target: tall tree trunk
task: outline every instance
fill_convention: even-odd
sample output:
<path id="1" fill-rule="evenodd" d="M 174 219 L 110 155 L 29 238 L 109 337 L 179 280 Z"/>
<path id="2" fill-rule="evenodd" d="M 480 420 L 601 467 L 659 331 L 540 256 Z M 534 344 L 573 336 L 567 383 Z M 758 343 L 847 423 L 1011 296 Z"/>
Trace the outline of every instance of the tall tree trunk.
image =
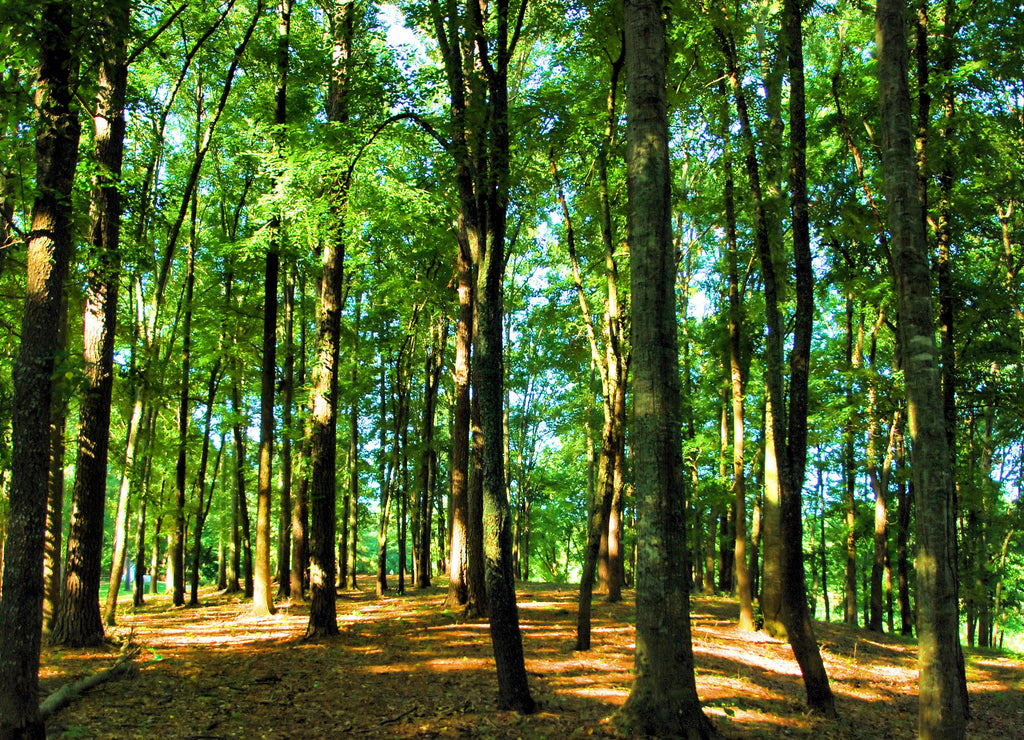
<path id="1" fill-rule="evenodd" d="M 59 606 L 63 579 L 63 537 L 65 486 L 65 468 L 68 392 L 66 380 L 62 374 L 53 379 L 49 434 L 50 443 L 43 567 L 43 634 L 49 634 L 52 630 Z M 64 294 L 59 309 L 57 346 L 63 349 L 66 345 L 68 311 L 67 298 Z"/>
<path id="2" fill-rule="evenodd" d="M 161 533 L 163 520 L 162 516 L 157 516 L 154 527 L 153 541 L 153 545 L 150 557 L 150 567 L 151 579 L 149 592 L 153 595 L 158 594 L 159 584 L 160 549 Z M 158 503 L 161 507 L 163 506 L 165 485 L 166 481 L 162 479 Z"/>
<path id="3" fill-rule="evenodd" d="M 883 171 L 893 249 L 908 416 L 912 442 L 912 469 L 917 510 L 917 623 L 919 647 L 920 691 L 918 734 L 921 739 L 965 737 L 965 713 L 958 678 L 959 621 L 955 579 L 953 481 L 942 405 L 942 394 L 933 313 L 933 298 L 914 156 L 909 87 L 907 77 L 906 0 L 879 0 L 876 12 L 876 29 L 883 150 Z"/>
<path id="4" fill-rule="evenodd" d="M 72 52 L 73 3 L 53 0 L 40 7 L 39 46 L 39 69 L 36 96 L 37 123 L 36 130 L 37 190 L 28 245 L 26 292 L 19 353 L 13 369 L 14 393 L 12 420 L 13 449 L 7 537 L 3 555 L 3 589 L 0 598 L 0 736 L 42 739 L 46 733 L 38 714 L 38 674 L 41 639 L 43 556 L 49 462 L 49 428 L 54 360 L 59 349 L 57 345 L 60 303 L 73 245 L 71 230 L 71 191 L 75 173 L 80 129 L 72 104 L 72 83 L 77 74 L 78 59 Z"/>
<path id="5" fill-rule="evenodd" d="M 843 440 L 844 497 L 846 516 L 845 561 L 845 578 L 844 623 L 855 628 L 858 624 L 857 605 L 857 564 L 856 491 L 857 469 L 855 457 L 855 421 L 852 414 L 844 425 Z M 859 341 L 854 341 L 854 303 L 852 297 L 848 295 L 846 306 L 846 364 L 849 374 L 847 393 L 847 403 L 853 409 L 853 374 L 859 367 Z"/>
<path id="6" fill-rule="evenodd" d="M 474 390 L 479 402 L 482 439 L 483 536 L 485 574 L 490 630 L 498 683 L 498 708 L 530 713 L 535 709 L 526 674 L 512 566 L 512 531 L 505 477 L 503 412 L 504 390 L 503 345 L 503 290 L 510 167 L 510 151 L 508 109 L 508 70 L 523 21 L 521 14 L 510 29 L 508 0 L 495 0 L 493 27 L 489 19 L 486 28 L 481 6 L 470 1 L 471 29 L 487 83 L 488 125 L 488 179 L 478 191 L 487 212 L 473 261 L 477 264 L 474 340 Z M 494 38 L 485 35 L 494 27 Z"/>
<path id="7" fill-rule="evenodd" d="M 136 389 L 132 413 L 128 425 L 125 458 L 120 482 L 117 511 L 115 517 L 115 529 L 110 577 L 108 581 L 108 593 L 104 611 L 104 623 L 108 626 L 114 626 L 116 622 L 116 608 L 118 588 L 123 570 L 127 549 L 128 518 L 130 513 L 131 495 L 131 482 L 143 413 L 144 395 L 140 385 Z"/>
<path id="8" fill-rule="evenodd" d="M 331 235 L 324 241 L 323 274 L 318 311 L 318 327 L 316 375 L 311 393 L 311 475 L 310 498 L 311 521 L 310 532 L 310 617 L 306 633 L 310 637 L 334 635 L 338 633 L 335 584 L 336 467 L 338 375 L 340 352 L 340 320 L 342 300 L 342 270 L 344 247 L 340 233 Z"/>
<path id="9" fill-rule="evenodd" d="M 249 516 L 246 492 L 245 473 L 248 466 L 245 442 L 247 429 L 241 424 L 242 414 L 242 406 L 240 398 L 239 383 L 237 377 L 232 385 L 232 412 L 236 421 L 232 429 L 235 454 L 235 498 L 237 506 L 237 514 L 241 524 L 241 547 L 243 578 L 243 592 L 246 597 L 251 597 L 253 592 L 253 570 Z"/>
<path id="10" fill-rule="evenodd" d="M 376 578 L 376 595 L 379 599 L 389 588 L 387 580 L 387 539 L 391 499 L 391 475 L 393 462 L 397 455 L 397 439 L 393 441 L 392 460 L 390 464 L 385 454 L 387 435 L 386 429 L 387 409 L 386 369 L 383 351 L 387 343 L 382 334 L 378 336 L 380 367 L 380 376 L 378 385 L 379 395 L 379 426 L 379 507 L 377 531 Z"/>
<path id="11" fill-rule="evenodd" d="M 444 352 L 447 341 L 448 329 L 447 317 L 442 313 L 437 316 L 435 324 L 431 328 L 432 341 L 425 365 L 423 428 L 423 445 L 421 465 L 421 488 L 419 529 L 419 559 L 417 571 L 417 587 L 425 588 L 430 586 L 431 556 L 431 527 L 437 468 L 437 453 L 434 447 L 434 430 L 438 392 L 444 364 Z"/>
<path id="12" fill-rule="evenodd" d="M 177 420 L 178 424 L 177 457 L 175 473 L 175 524 L 169 557 L 170 561 L 170 575 L 173 589 L 172 602 L 176 607 L 184 604 L 185 581 L 186 499 L 186 474 L 188 431 L 190 415 L 189 397 L 191 356 L 193 301 L 195 274 L 197 227 L 197 193 L 193 190 L 191 213 L 191 236 L 188 248 L 184 299 L 184 325 L 182 351 L 181 380 Z M 196 146 L 199 146 L 198 132 L 200 121 L 197 115 L 197 133 Z M 202 110 L 202 99 L 197 104 L 197 110 Z"/>
<path id="13" fill-rule="evenodd" d="M 252 609 L 258 615 L 273 614 L 275 610 L 271 588 L 270 554 L 271 544 L 271 504 L 273 493 L 273 475 L 272 462 L 275 437 L 276 343 L 278 292 L 280 261 L 277 243 L 272 243 L 267 255 L 265 264 L 260 409 L 260 439 L 258 465 L 256 548 L 254 575 L 254 591 Z"/>
<path id="14" fill-rule="evenodd" d="M 293 504 L 291 512 L 291 538 L 292 544 L 290 582 L 290 597 L 294 603 L 305 602 L 305 588 L 308 584 L 308 506 L 311 436 L 310 414 L 306 414 L 302 443 L 300 447 L 300 478 L 298 488 L 293 497 Z M 307 352 L 306 331 L 307 321 L 305 293 L 305 283 L 300 274 L 298 279 L 301 311 L 300 333 L 299 382 L 304 388 L 307 382 L 306 363 Z M 289 272 L 291 287 L 294 288 L 296 268 L 294 264 Z"/>
<path id="15" fill-rule="evenodd" d="M 147 501 L 145 496 L 139 495 L 137 517 L 134 564 L 135 568 L 133 588 L 133 607 L 138 608 L 144 605 L 144 594 L 145 554 Z"/>
<path id="16" fill-rule="evenodd" d="M 360 453 L 359 436 L 359 403 L 357 399 L 352 405 L 349 415 L 349 424 L 350 428 L 348 465 L 349 487 L 349 497 L 348 520 L 342 524 L 349 530 L 348 541 L 349 549 L 346 555 L 348 560 L 346 568 L 349 579 L 349 587 L 354 590 L 358 589 L 357 578 L 359 481 L 359 457 Z M 353 334 L 350 383 L 353 388 L 358 387 L 358 352 L 360 337 L 361 305 L 362 291 L 356 290 L 353 326 Z"/>
<path id="17" fill-rule="evenodd" d="M 111 310 L 109 332 L 115 332 L 117 284 L 120 262 L 120 234 L 121 204 L 118 187 L 123 161 L 125 126 L 124 110 L 127 89 L 128 65 L 125 38 L 129 30 L 132 3 L 128 0 L 117 0 L 105 5 L 100 20 L 103 30 L 103 58 L 101 64 L 95 123 L 96 138 L 95 142 L 96 160 L 100 173 L 94 198 L 94 221 L 91 238 L 92 247 L 106 249 L 111 255 L 111 273 L 107 279 L 114 306 Z M 111 568 L 104 619 L 108 626 L 114 626 L 118 590 L 127 550 L 127 533 L 130 510 L 131 479 L 144 403 L 143 385 L 139 383 L 128 428 L 124 466 L 122 473 L 117 506 Z"/>
<path id="18" fill-rule="evenodd" d="M 627 160 L 633 320 L 633 350 L 637 358 L 634 385 L 636 495 L 639 514 L 637 578 L 636 653 L 632 691 L 618 715 L 620 725 L 632 733 L 707 739 L 715 733 L 701 709 L 695 685 L 689 609 L 689 574 L 686 529 L 686 507 L 682 462 L 674 251 L 671 233 L 665 35 L 661 2 L 649 0 L 625 1 L 625 66 L 627 77 Z"/>
<path id="19" fill-rule="evenodd" d="M 204 506 L 204 496 L 211 438 L 213 415 L 213 407 L 220 378 L 220 358 L 213 363 L 207 387 L 206 406 L 203 440 L 198 471 L 194 486 L 197 494 L 195 522 L 193 529 L 193 547 L 189 607 L 199 606 L 198 590 L 202 551 L 202 534 L 215 486 L 216 475 L 219 468 L 221 448 L 219 447 L 214 469 L 214 481 L 210 486 L 210 493 Z"/>
<path id="20" fill-rule="evenodd" d="M 764 410 L 764 498 L 762 520 L 764 546 L 763 571 L 761 581 L 760 604 L 764 622 L 763 626 L 766 633 L 778 639 L 787 639 L 787 620 L 782 590 L 782 540 L 780 513 L 781 494 L 779 476 L 777 451 L 774 439 L 775 426 L 771 399 L 766 396 Z"/>
<path id="21" fill-rule="evenodd" d="M 790 157 L 789 178 L 796 302 L 793 347 L 790 354 L 790 376 L 788 432 L 786 436 L 787 461 L 782 488 L 781 516 L 789 640 L 803 676 L 809 708 L 835 717 L 834 700 L 814 633 L 807 600 L 803 555 L 802 491 L 806 470 L 809 371 L 814 309 L 814 275 L 809 230 L 806 158 L 807 145 L 802 31 L 803 11 L 796 0 L 786 0 L 783 7 L 786 20 L 785 37 L 790 85 Z"/>
<path id="22" fill-rule="evenodd" d="M 469 581 L 469 496 L 470 428 L 471 409 L 470 400 L 470 362 L 473 316 L 472 275 L 465 221 L 460 217 L 458 247 L 456 255 L 459 309 L 456 333 L 455 360 L 453 372 L 455 394 L 450 462 L 451 472 L 450 500 L 451 516 L 451 543 L 449 565 L 449 588 L 445 603 L 445 609 L 465 609 L 469 618 L 478 615 L 468 613 L 471 607 Z"/>
<path id="23" fill-rule="evenodd" d="M 125 128 L 124 109 L 127 84 L 127 65 L 124 41 L 130 19 L 130 3 L 123 1 L 109 4 L 100 18 L 102 29 L 102 54 L 96 112 L 94 119 L 96 159 L 99 171 L 93 188 L 89 245 L 95 265 L 88 274 L 84 331 L 84 354 L 86 386 L 81 393 L 78 455 L 65 577 L 60 609 L 50 638 L 55 644 L 78 645 L 93 643 L 104 635 L 98 609 L 110 423 L 110 405 L 113 383 L 113 354 L 120 266 L 120 229 L 121 207 L 119 183 L 123 157 Z M 123 526 L 120 539 L 115 538 L 113 560 L 123 568 L 125 535 Z M 127 519 L 127 500 L 119 512 L 121 522 Z M 120 571 L 113 590 L 115 606 L 120 582 Z"/>
<path id="24" fill-rule="evenodd" d="M 739 626 L 741 630 L 755 631 L 751 581 L 746 558 L 746 510 L 744 408 L 745 382 L 741 354 L 741 337 L 743 329 L 743 290 L 740 283 L 731 152 L 728 130 L 730 116 L 726 115 L 723 121 L 723 134 L 725 138 L 725 198 L 728 277 L 728 312 L 729 376 L 731 392 L 733 425 L 733 477 L 732 492 L 734 497 L 735 525 L 734 554 L 737 593 L 740 604 Z M 724 79 L 719 86 L 722 97 L 727 100 Z"/>
<path id="25" fill-rule="evenodd" d="M 281 451 L 281 489 L 279 494 L 281 504 L 279 520 L 277 558 L 278 595 L 282 598 L 290 596 L 290 533 L 292 466 L 291 452 L 292 380 L 294 358 L 292 336 L 292 322 L 294 286 L 288 278 L 292 272 L 286 268 L 285 325 L 285 379 L 282 385 L 283 428 L 284 432 Z M 290 54 L 289 46 L 290 38 L 291 0 L 278 0 L 278 26 L 276 44 L 275 118 L 279 139 L 276 145 L 279 156 L 283 155 L 285 132 L 287 121 L 287 97 Z M 273 246 L 279 248 L 283 240 L 283 225 L 279 214 L 273 218 Z"/>

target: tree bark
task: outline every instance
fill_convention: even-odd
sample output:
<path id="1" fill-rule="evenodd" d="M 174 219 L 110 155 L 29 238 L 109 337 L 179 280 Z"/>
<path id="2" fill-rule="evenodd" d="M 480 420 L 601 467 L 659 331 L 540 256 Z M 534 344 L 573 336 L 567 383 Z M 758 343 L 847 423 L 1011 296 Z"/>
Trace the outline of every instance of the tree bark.
<path id="1" fill-rule="evenodd" d="M 47 492 L 46 519 L 44 539 L 43 622 L 43 634 L 49 634 L 52 630 L 60 602 L 63 577 L 63 534 L 65 491 L 65 468 L 68 391 L 66 378 L 61 375 L 53 379 L 49 434 L 50 449 L 49 454 L 50 459 Z M 64 294 L 59 311 L 57 347 L 66 347 L 68 310 L 67 298 Z"/>
<path id="2" fill-rule="evenodd" d="M 207 387 L 203 440 L 199 465 L 194 486 L 197 494 L 196 509 L 193 531 L 192 567 L 191 571 L 189 607 L 199 607 L 198 589 L 202 555 L 202 534 L 215 486 L 216 477 L 219 467 L 222 448 L 218 449 L 209 495 L 204 502 L 213 417 L 213 408 L 220 379 L 220 358 L 213 363 Z"/>
<path id="3" fill-rule="evenodd" d="M 917 509 L 917 615 L 920 698 L 917 731 L 921 739 L 965 737 L 965 714 L 958 678 L 959 621 L 955 579 L 953 481 L 945 427 L 933 311 L 933 294 L 919 197 L 910 106 L 905 0 L 879 0 L 875 14 L 882 131 L 883 171 L 894 257 L 908 418 L 912 442 L 912 468 Z"/>
<path id="4" fill-rule="evenodd" d="M 38 674 L 41 639 L 43 556 L 49 462 L 49 428 L 54 360 L 56 356 L 61 295 L 73 248 L 71 233 L 71 191 L 75 173 L 80 129 L 77 116 L 72 107 L 72 81 L 77 74 L 78 60 L 72 51 L 73 3 L 51 0 L 39 8 L 39 69 L 36 96 L 37 123 L 36 128 L 37 191 L 28 246 L 26 291 L 19 352 L 13 369 L 14 393 L 12 420 L 13 451 L 7 536 L 3 556 L 3 589 L 0 598 L 0 736 L 42 739 L 46 732 L 38 713 Z"/>
<path id="5" fill-rule="evenodd" d="M 855 457 L 855 439 L 854 420 L 852 414 L 844 425 L 843 436 L 843 464 L 845 484 L 844 495 L 846 523 L 845 550 L 845 574 L 844 623 L 853 627 L 858 626 L 857 602 L 857 564 L 856 489 L 857 467 Z M 849 374 L 847 393 L 847 402 L 852 409 L 854 403 L 853 392 L 853 373 L 860 367 L 860 342 L 854 340 L 854 303 L 852 297 L 848 295 L 846 306 L 846 364 Z"/>
<path id="6" fill-rule="evenodd" d="M 348 470 L 349 479 L 348 494 L 349 498 L 348 519 L 344 524 L 349 532 L 348 539 L 349 549 L 346 555 L 348 559 L 346 570 L 349 580 L 349 587 L 355 591 L 358 587 L 357 579 L 359 482 L 359 457 L 360 453 L 359 434 L 359 404 L 357 400 L 352 406 L 349 415 L 349 424 L 350 428 Z M 360 337 L 361 303 L 362 291 L 356 290 L 353 326 L 354 339 L 351 347 L 352 365 L 350 380 L 353 388 L 358 387 L 358 352 Z"/>
<path id="7" fill-rule="evenodd" d="M 671 232 L 665 30 L 660 1 L 627 0 L 624 9 L 627 87 L 627 160 L 633 320 L 633 349 L 636 359 L 634 386 L 636 496 L 639 515 L 637 573 L 636 649 L 633 687 L 617 722 L 629 733 L 694 738 L 710 738 L 714 731 L 701 709 L 695 684 L 689 609 L 689 574 L 686 529 L 686 510 L 681 453 L 680 393 L 675 286 L 675 258 Z"/>
<path id="8" fill-rule="evenodd" d="M 96 113 L 94 120 L 96 157 L 100 172 L 94 184 L 89 245 L 95 265 L 87 276 L 84 340 L 85 386 L 81 392 L 78 449 L 64 586 L 51 641 L 68 646 L 91 644 L 103 638 L 103 627 L 98 610 L 110 422 L 110 405 L 113 383 L 113 355 L 120 262 L 120 227 L 121 205 L 117 181 L 120 177 L 125 127 L 124 110 L 127 81 L 127 67 L 124 40 L 130 14 L 128 2 L 110 3 L 100 18 L 103 45 Z M 122 528 L 120 540 L 115 542 L 114 559 L 123 566 L 125 536 Z M 115 606 L 120 573 L 113 593 Z M 121 513 L 127 519 L 127 501 Z"/>
<path id="9" fill-rule="evenodd" d="M 438 393 L 444 362 L 444 351 L 447 341 L 448 330 L 447 318 L 443 313 L 438 315 L 435 324 L 431 327 L 432 341 L 425 365 L 423 428 L 423 447 L 421 465 L 421 495 L 419 503 L 419 546 L 417 576 L 417 588 L 427 588 L 431 584 L 431 526 L 437 467 L 437 453 L 434 447 L 434 430 Z"/>
<path id="10" fill-rule="evenodd" d="M 308 637 L 332 636 L 338 632 L 335 589 L 336 467 L 338 384 L 340 352 L 340 323 L 343 298 L 343 270 L 345 243 L 345 211 L 347 207 L 348 181 L 344 180 L 329 193 L 332 215 L 335 221 L 334 232 L 325 239 L 321 261 L 322 272 L 318 313 L 318 334 L 316 347 L 317 367 L 310 403 L 312 426 L 311 440 L 310 617 L 306 633 Z M 327 103 L 327 116 L 330 123 L 347 124 L 350 70 L 355 19 L 354 3 L 339 0 L 330 10 L 331 39 L 333 44 L 331 73 Z"/>
<path id="11" fill-rule="evenodd" d="M 830 717 L 835 717 L 834 700 L 814 632 L 808 605 L 803 557 L 802 492 L 806 469 L 809 373 L 814 309 L 814 274 L 810 241 L 806 161 L 807 145 L 802 31 L 803 11 L 796 0 L 785 0 L 784 5 L 785 29 L 790 85 L 790 158 L 789 177 L 796 301 L 793 346 L 789 358 L 790 372 L 787 445 L 787 466 L 783 477 L 781 509 L 785 590 L 787 608 L 789 640 L 803 676 L 809 707 Z"/>
<path id="12" fill-rule="evenodd" d="M 271 502 L 273 494 L 273 476 L 272 463 L 275 435 L 276 343 L 278 292 L 280 261 L 276 243 L 272 243 L 267 255 L 265 266 L 260 407 L 260 439 L 258 463 L 256 550 L 254 573 L 254 591 L 252 609 L 256 615 L 274 614 L 275 610 L 271 588 L 270 556 L 271 542 Z"/>
<path id="13" fill-rule="evenodd" d="M 469 504 L 470 402 L 470 361 L 473 312 L 472 281 L 468 242 L 464 221 L 460 217 L 458 248 L 456 257 L 459 307 L 453 375 L 455 396 L 450 464 L 451 470 L 450 506 L 451 510 L 451 541 L 449 565 L 449 589 L 444 605 L 446 609 L 464 609 L 467 613 L 471 607 L 469 581 Z"/>
<path id="14" fill-rule="evenodd" d="M 752 586 L 746 558 L 746 512 L 744 402 L 746 380 L 741 357 L 741 338 L 743 330 L 743 288 L 740 283 L 732 166 L 731 144 L 728 128 L 731 119 L 727 114 L 723 121 L 723 134 L 725 141 L 725 175 L 724 198 L 725 203 L 728 276 L 728 313 L 729 373 L 732 407 L 733 433 L 733 476 L 732 491 L 734 498 L 735 523 L 734 556 L 736 580 L 736 589 L 740 604 L 739 629 L 746 631 L 755 631 L 752 601 Z M 727 99 L 724 79 L 720 84 L 722 98 Z"/>
<path id="15" fill-rule="evenodd" d="M 247 466 L 247 458 L 245 442 L 246 430 L 241 421 L 243 412 L 240 398 L 239 383 L 237 379 L 232 384 L 232 410 L 235 420 L 232 430 L 235 454 L 235 495 L 238 517 L 241 524 L 241 548 L 243 579 L 243 592 L 246 597 L 251 597 L 253 592 L 253 568 L 250 529 L 250 522 L 246 492 L 245 473 Z"/>

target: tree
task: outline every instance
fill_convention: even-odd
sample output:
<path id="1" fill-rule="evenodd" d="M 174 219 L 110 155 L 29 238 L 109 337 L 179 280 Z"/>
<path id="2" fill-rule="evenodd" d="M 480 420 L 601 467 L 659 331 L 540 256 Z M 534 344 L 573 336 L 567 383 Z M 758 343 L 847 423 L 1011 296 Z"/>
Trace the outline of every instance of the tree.
<path id="1" fill-rule="evenodd" d="M 636 656 L 632 690 L 619 715 L 619 723 L 634 733 L 708 739 L 714 731 L 701 709 L 696 690 L 689 613 L 689 571 L 686 544 L 686 510 L 681 453 L 679 362 L 674 289 L 676 268 L 671 233 L 670 182 L 665 67 L 665 30 L 660 1 L 628 0 L 625 4 L 625 64 L 627 79 L 627 152 L 633 322 L 635 442 L 634 446 L 638 516 Z"/>
<path id="2" fill-rule="evenodd" d="M 921 210 L 911 122 L 906 31 L 906 3 L 902 0 L 879 0 L 875 20 L 878 49 L 878 74 L 882 132 L 882 155 L 889 228 L 892 244 L 901 341 L 917 516 L 916 589 L 920 700 L 918 721 L 920 739 L 965 737 L 965 714 L 958 679 L 959 620 L 955 581 L 953 483 L 942 405 L 943 396 L 936 343 L 932 285 Z"/>
<path id="3" fill-rule="evenodd" d="M 61 295 L 72 252 L 71 191 L 76 168 L 80 128 L 73 102 L 73 86 L 79 63 L 72 46 L 73 5 L 62 0 L 52 0 L 43 5 L 36 30 L 39 47 L 39 67 L 36 98 L 36 135 L 37 189 L 28 241 L 27 286 L 21 331 L 21 344 L 14 370 L 13 452 L 9 523 L 3 557 L 3 585 L 0 594 L 0 737 L 45 738 L 44 726 L 38 717 L 38 673 L 41 643 L 43 539 L 45 523 L 49 461 L 49 428 L 53 370 L 57 344 Z"/>
<path id="4" fill-rule="evenodd" d="M 337 220 L 334 229 L 324 240 L 321 262 L 323 270 L 317 312 L 316 366 L 310 404 L 311 431 L 310 540 L 310 618 L 307 637 L 337 635 L 335 578 L 336 470 L 338 383 L 340 351 L 341 312 L 343 299 L 344 215 L 351 170 L 336 183 L 330 194 L 332 216 Z M 328 121 L 340 124 L 347 123 L 355 14 L 354 3 L 338 1 L 331 10 L 330 19 L 333 44 L 333 59 L 327 105 Z"/>

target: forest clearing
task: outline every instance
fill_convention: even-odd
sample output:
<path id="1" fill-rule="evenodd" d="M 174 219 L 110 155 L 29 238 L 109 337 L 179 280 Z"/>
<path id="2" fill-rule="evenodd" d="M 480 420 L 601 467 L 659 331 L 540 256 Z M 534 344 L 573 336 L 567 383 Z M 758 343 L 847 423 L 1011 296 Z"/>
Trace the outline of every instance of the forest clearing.
<path id="1" fill-rule="evenodd" d="M 594 600 L 592 651 L 573 651 L 577 590 L 573 586 L 520 583 L 518 598 L 528 674 L 540 709 L 533 715 L 496 711 L 493 661 L 486 621 L 463 622 L 442 607 L 446 588 L 433 587 L 377 600 L 371 590 L 338 593 L 339 637 L 316 641 L 303 640 L 309 606 L 284 604 L 274 616 L 255 618 L 240 597 L 204 588 L 201 609 L 175 608 L 167 594 L 149 598 L 146 606 L 133 612 L 125 600 L 113 641 L 128 635 L 143 648 L 131 674 L 92 690 L 49 719 L 48 738 L 225 738 L 432 737 L 554 738 L 618 736 L 609 718 L 628 695 L 633 672 L 633 592 L 616 605 Z M 735 624 L 739 606 L 733 598 L 697 597 L 691 605 L 699 698 L 718 731 L 726 738 L 792 737 L 850 739 L 914 737 L 917 724 L 917 667 L 914 641 L 900 636 L 859 632 L 838 624 L 816 624 L 840 717 L 832 722 L 807 712 L 798 669 L 787 644 L 760 633 L 741 632 Z M 972 717 L 967 736 L 975 740 L 1017 738 L 1024 718 L 1024 660 L 980 649 L 967 654 Z M 110 645 L 100 649 L 44 650 L 40 677 L 44 696 L 68 681 L 110 665 L 118 649 Z"/>

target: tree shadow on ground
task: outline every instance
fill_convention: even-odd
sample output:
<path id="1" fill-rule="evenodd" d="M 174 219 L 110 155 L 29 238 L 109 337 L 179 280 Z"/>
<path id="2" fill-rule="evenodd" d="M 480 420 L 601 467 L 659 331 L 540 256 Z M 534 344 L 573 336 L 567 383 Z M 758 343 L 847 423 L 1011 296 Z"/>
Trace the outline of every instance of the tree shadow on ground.
<path id="1" fill-rule="evenodd" d="M 144 648 L 134 675 L 91 692 L 50 720 L 49 737 L 114 738 L 247 738 L 396 737 L 556 738 L 618 736 L 608 719 L 627 698 L 632 679 L 633 644 L 632 601 L 612 605 L 595 599 L 592 651 L 575 652 L 576 590 L 539 584 L 522 584 L 518 595 L 528 675 L 540 711 L 528 717 L 498 710 L 488 625 L 443 610 L 443 586 L 376 599 L 371 592 L 338 592 L 338 637 L 314 641 L 302 639 L 308 617 L 308 606 L 284 604 L 273 617 L 253 617 L 239 597 L 204 591 L 205 605 L 199 609 L 174 608 L 157 598 L 143 609 L 119 616 L 118 635 L 131 634 Z M 776 737 L 853 738 L 912 737 L 916 730 L 916 657 L 912 642 L 830 625 L 818 625 L 841 719 L 831 723 L 806 712 L 800 675 L 788 646 L 763 635 L 740 632 L 735 625 L 736 603 L 726 599 L 694 599 L 693 637 L 699 692 L 708 714 L 725 737 Z M 1004 738 L 1021 720 L 1021 663 L 988 655 L 970 657 L 975 718 L 971 738 Z M 112 661 L 117 647 L 108 650 L 44 652 L 45 690 Z"/>

